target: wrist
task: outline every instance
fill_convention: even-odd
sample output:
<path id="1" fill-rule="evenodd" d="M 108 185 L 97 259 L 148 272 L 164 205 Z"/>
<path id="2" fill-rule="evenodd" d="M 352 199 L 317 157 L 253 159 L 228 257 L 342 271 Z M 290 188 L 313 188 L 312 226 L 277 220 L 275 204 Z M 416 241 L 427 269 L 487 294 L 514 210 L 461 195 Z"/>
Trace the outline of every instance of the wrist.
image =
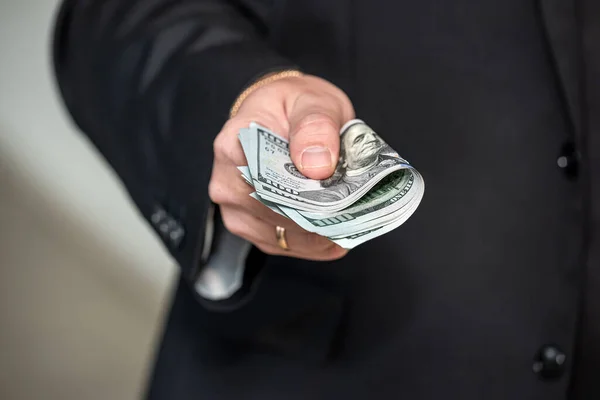
<path id="1" fill-rule="evenodd" d="M 245 89 L 240 94 L 236 99 L 233 104 L 230 110 L 230 118 L 235 117 L 246 98 L 255 91 L 260 88 L 266 85 L 279 80 L 292 77 L 299 77 L 304 75 L 298 70 L 290 69 L 288 70 L 281 70 L 283 71 L 269 73 L 261 77 Z"/>

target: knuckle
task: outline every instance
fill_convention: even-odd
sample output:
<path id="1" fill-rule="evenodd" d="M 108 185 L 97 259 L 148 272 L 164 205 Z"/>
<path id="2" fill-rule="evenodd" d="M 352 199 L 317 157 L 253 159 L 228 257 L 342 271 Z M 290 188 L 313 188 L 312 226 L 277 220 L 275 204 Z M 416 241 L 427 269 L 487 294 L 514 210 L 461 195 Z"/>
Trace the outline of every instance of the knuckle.
<path id="1" fill-rule="evenodd" d="M 222 184 L 218 179 L 212 179 L 209 183 L 208 192 L 209 190 L 209 197 L 214 203 L 219 204 L 227 204 L 230 197 L 227 190 L 226 186 Z"/>
<path id="2" fill-rule="evenodd" d="M 220 204 L 220 191 L 214 179 L 210 179 L 212 180 L 209 183 L 208 190 L 209 198 L 215 203 Z"/>
<path id="3" fill-rule="evenodd" d="M 244 154 L 241 148 L 241 144 L 236 143 L 236 144 L 230 147 L 228 154 L 228 159 L 236 166 L 247 165 L 248 163 Z"/>
<path id="4" fill-rule="evenodd" d="M 213 140 L 213 152 L 215 161 L 220 162 L 230 163 L 232 162 L 237 165 L 241 162 L 245 162 L 245 158 L 237 137 L 224 130 Z"/>
<path id="5" fill-rule="evenodd" d="M 231 118 L 227 120 L 226 121 L 221 130 L 221 132 L 227 132 L 233 130 L 234 130 L 235 126 L 237 123 L 237 118 Z"/>
<path id="6" fill-rule="evenodd" d="M 225 136 L 221 136 L 214 140 L 213 149 L 215 155 L 215 159 L 222 162 L 229 164 L 241 165 L 247 162 L 244 155 L 240 144 L 237 138 L 233 139 Z"/>
<path id="7" fill-rule="evenodd" d="M 213 151 L 216 158 L 222 157 L 225 154 L 226 148 L 223 132 L 217 136 L 213 142 Z"/>

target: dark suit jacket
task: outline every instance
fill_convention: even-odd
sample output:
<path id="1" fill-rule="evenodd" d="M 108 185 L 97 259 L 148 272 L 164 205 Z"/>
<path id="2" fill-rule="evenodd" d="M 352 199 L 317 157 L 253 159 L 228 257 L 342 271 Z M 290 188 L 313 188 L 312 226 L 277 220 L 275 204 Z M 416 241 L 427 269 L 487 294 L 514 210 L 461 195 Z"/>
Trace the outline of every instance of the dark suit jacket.
<path id="1" fill-rule="evenodd" d="M 181 267 L 181 282 L 175 296 L 147 396 L 152 399 L 499 399 L 599 399 L 600 389 L 596 375 L 600 365 L 600 5 L 597 0 L 300 0 L 65 0 L 58 16 L 54 41 L 54 62 L 60 91 L 74 120 L 116 171 L 143 216 L 148 220 Z M 344 89 L 353 101 L 358 115 L 423 173 L 428 189 L 417 213 L 399 229 L 355 249 L 339 262 L 321 263 L 251 253 L 245 279 L 250 286 L 228 301 L 211 302 L 198 296 L 190 285 L 202 267 L 200 256 L 208 207 L 207 186 L 212 163 L 212 141 L 227 117 L 232 102 L 245 86 L 264 73 L 293 66 L 327 79 Z"/>

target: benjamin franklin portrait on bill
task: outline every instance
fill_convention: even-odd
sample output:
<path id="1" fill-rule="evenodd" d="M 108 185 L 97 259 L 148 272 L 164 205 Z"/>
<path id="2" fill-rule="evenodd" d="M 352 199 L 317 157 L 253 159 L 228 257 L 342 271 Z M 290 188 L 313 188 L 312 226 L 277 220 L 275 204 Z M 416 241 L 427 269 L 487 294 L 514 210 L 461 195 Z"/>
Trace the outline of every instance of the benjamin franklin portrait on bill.
<path id="1" fill-rule="evenodd" d="M 386 143 L 368 126 L 359 120 L 353 120 L 343 132 L 340 139 L 340 158 L 334 174 L 329 178 L 320 182 L 324 190 L 303 193 L 303 197 L 321 201 L 332 202 L 341 200 L 362 187 L 374 176 L 386 169 L 404 162 L 392 148 Z"/>

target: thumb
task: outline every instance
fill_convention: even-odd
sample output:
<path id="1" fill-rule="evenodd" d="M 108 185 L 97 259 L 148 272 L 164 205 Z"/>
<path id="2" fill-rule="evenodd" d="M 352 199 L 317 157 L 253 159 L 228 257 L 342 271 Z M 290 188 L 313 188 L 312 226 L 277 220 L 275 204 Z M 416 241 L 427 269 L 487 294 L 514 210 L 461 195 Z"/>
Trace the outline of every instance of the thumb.
<path id="1" fill-rule="evenodd" d="M 295 165 L 302 174 L 311 179 L 325 179 L 332 176 L 339 158 L 341 117 L 334 116 L 329 112 L 312 109 L 295 111 L 290 117 L 290 150 L 291 158 Z"/>

